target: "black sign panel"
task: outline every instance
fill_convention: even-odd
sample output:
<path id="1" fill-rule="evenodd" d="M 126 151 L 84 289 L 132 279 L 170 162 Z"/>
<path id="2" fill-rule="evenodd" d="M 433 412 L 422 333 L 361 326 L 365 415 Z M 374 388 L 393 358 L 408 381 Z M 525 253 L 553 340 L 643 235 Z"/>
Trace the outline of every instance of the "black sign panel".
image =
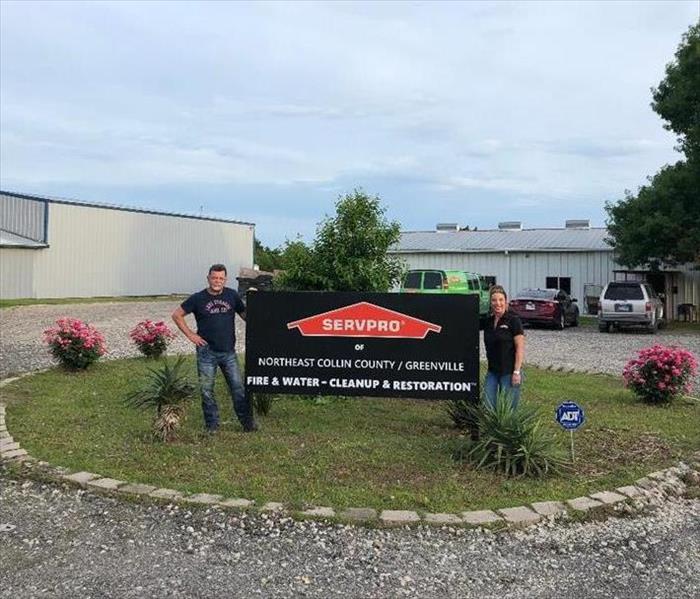
<path id="1" fill-rule="evenodd" d="M 251 292 L 247 296 L 245 382 L 247 392 L 311 395 L 347 395 L 436 399 L 467 398 L 476 402 L 479 396 L 479 303 L 477 295 L 441 295 L 315 292 Z"/>

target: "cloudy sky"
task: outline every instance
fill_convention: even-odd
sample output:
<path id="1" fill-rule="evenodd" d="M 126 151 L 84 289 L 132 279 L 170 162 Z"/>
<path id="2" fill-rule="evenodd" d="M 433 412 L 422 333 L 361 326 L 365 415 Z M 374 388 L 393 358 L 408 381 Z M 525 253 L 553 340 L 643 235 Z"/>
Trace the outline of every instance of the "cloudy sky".
<path id="1" fill-rule="evenodd" d="M 405 230 L 430 230 L 440 221 L 492 229 L 500 220 L 522 220 L 525 227 L 561 226 L 566 218 L 589 218 L 595 226 L 605 224 L 604 203 L 638 187 L 663 164 L 677 160 L 674 141 L 650 106 L 650 87 L 657 85 L 688 26 L 699 18 L 699 0 L 651 2 L 404 2 L 262 2 L 250 3 L 122 2 L 2 2 L 0 17 L 0 187 L 4 190 L 227 217 L 256 223 L 258 238 L 272 247 L 300 235 L 311 240 L 317 222 L 332 211 L 338 196 L 359 187 L 382 198 L 389 218 L 399 220 Z"/>

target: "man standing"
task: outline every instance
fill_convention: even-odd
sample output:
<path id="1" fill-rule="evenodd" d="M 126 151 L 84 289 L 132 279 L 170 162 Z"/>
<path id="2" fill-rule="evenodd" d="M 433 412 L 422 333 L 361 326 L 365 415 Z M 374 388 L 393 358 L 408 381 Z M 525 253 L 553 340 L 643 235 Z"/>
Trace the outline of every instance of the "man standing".
<path id="1" fill-rule="evenodd" d="M 172 314 L 173 320 L 182 333 L 196 346 L 197 364 L 205 425 L 208 432 L 214 433 L 219 427 L 219 410 L 214 394 L 214 386 L 217 367 L 221 368 L 230 392 L 235 412 L 245 432 L 257 430 L 250 404 L 245 394 L 235 350 L 235 313 L 245 320 L 245 307 L 237 292 L 225 286 L 227 279 L 226 267 L 222 264 L 213 264 L 210 269 L 207 277 L 208 287 L 190 296 Z M 191 330 L 185 320 L 185 315 L 193 312 L 197 325 L 197 334 Z"/>

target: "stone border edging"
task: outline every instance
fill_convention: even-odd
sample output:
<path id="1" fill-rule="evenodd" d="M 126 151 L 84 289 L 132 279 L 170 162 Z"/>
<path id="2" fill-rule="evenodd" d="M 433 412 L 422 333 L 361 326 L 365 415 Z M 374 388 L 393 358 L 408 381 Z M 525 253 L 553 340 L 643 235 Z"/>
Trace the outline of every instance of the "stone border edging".
<path id="1" fill-rule="evenodd" d="M 632 485 L 618 487 L 613 491 L 602 491 L 564 501 L 552 501 L 534 502 L 530 505 L 490 510 L 465 511 L 460 513 L 420 513 L 414 510 L 383 510 L 379 513 L 373 508 L 347 508 L 339 513 L 332 507 L 316 506 L 300 511 L 291 511 L 284 503 L 268 502 L 257 508 L 254 500 L 242 498 L 229 498 L 207 493 L 185 494 L 179 491 L 137 482 L 119 480 L 88 472 L 73 472 L 35 459 L 13 439 L 7 428 L 5 419 L 6 407 L 0 399 L 0 461 L 36 464 L 61 480 L 90 490 L 113 495 L 125 495 L 195 505 L 232 509 L 257 509 L 261 513 L 281 513 L 298 517 L 328 520 L 338 520 L 349 523 L 381 524 L 387 526 L 399 526 L 419 523 L 446 526 L 477 526 L 488 527 L 501 525 L 511 527 L 526 526 L 547 518 L 552 519 L 562 518 L 568 514 L 580 514 L 601 509 L 627 505 L 639 509 L 648 499 L 662 499 L 670 495 L 682 495 L 687 488 L 683 478 L 693 472 L 694 480 L 700 481 L 700 451 L 693 453 L 693 467 L 681 461 L 677 466 L 653 472 L 638 480 Z M 1 387 L 31 373 L 0 381 Z"/>

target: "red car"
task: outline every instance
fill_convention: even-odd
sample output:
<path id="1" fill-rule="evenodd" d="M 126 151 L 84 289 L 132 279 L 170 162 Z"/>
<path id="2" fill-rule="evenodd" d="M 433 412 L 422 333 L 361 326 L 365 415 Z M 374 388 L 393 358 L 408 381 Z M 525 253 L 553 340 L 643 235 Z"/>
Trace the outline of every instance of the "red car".
<path id="1" fill-rule="evenodd" d="M 563 289 L 523 289 L 509 303 L 509 309 L 519 316 L 523 324 L 541 324 L 548 325 L 561 330 L 567 326 L 579 326 L 579 309 L 576 304 L 577 300 L 569 296 Z"/>

